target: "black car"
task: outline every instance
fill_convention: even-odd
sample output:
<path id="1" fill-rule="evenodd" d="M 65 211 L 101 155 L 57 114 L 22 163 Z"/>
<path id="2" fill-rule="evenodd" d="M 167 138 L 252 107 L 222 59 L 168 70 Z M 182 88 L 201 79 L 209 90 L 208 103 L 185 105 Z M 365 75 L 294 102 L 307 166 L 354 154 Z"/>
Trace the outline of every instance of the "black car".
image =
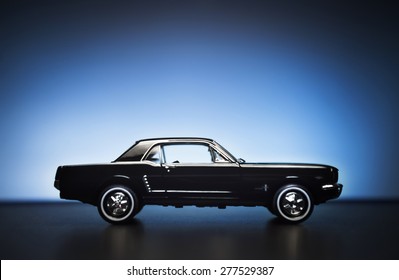
<path id="1" fill-rule="evenodd" d="M 223 207 L 230 206 L 265 206 L 274 214 L 285 221 L 296 223 L 304 221 L 311 215 L 314 206 L 340 196 L 343 185 L 338 183 L 338 169 L 332 166 L 316 164 L 256 163 L 247 163 L 241 159 L 237 159 L 224 148 L 211 138 L 168 138 L 146 139 L 138 141 L 112 163 L 101 164 L 60 166 L 57 170 L 54 185 L 60 192 L 60 198 L 77 200 L 97 206 L 100 215 L 107 221 L 115 224 L 124 223 L 130 220 L 146 205 L 157 205 L 181 207 L 186 205 Z"/>

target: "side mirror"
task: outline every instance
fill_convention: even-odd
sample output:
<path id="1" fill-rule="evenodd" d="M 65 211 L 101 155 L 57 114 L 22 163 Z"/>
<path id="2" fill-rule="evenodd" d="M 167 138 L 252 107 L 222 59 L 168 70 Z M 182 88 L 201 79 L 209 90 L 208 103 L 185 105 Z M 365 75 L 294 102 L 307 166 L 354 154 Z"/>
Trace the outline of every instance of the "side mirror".
<path id="1" fill-rule="evenodd" d="M 244 159 L 240 158 L 238 158 L 238 163 L 245 163 L 246 161 Z"/>

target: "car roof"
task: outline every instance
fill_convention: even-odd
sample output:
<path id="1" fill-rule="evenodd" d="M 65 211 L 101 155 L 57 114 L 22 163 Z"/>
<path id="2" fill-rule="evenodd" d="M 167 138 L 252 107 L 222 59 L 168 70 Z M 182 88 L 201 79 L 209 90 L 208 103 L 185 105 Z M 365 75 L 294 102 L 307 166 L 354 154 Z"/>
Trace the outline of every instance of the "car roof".
<path id="1" fill-rule="evenodd" d="M 214 142 L 214 140 L 209 138 L 199 137 L 163 137 L 161 138 L 151 138 L 143 139 L 136 141 L 136 143 L 143 142 L 167 142 L 171 141 L 172 142 L 176 141 L 183 142 L 188 141 L 186 142 L 195 141 L 199 141 Z"/>

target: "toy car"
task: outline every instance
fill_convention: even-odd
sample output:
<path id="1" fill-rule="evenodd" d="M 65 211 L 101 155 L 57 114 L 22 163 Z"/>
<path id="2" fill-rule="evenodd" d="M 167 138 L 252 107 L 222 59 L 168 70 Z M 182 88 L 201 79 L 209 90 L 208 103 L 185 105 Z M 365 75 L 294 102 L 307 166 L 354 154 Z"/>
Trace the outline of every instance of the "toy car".
<path id="1" fill-rule="evenodd" d="M 103 219 L 114 224 L 124 223 L 130 220 L 146 205 L 157 205 L 181 207 L 188 205 L 202 206 L 212 206 L 222 208 L 229 206 L 265 206 L 276 216 L 287 222 L 296 223 L 306 220 L 312 213 L 314 206 L 340 196 L 343 186 L 338 183 L 338 169 L 332 166 L 316 164 L 280 163 L 248 163 L 241 159 L 237 159 L 229 152 L 215 141 L 207 138 L 159 138 L 139 140 L 125 152 L 111 163 L 100 164 L 59 166 L 56 172 L 54 185 L 60 192 L 60 198 L 77 200 L 97 206 L 99 213 Z"/>

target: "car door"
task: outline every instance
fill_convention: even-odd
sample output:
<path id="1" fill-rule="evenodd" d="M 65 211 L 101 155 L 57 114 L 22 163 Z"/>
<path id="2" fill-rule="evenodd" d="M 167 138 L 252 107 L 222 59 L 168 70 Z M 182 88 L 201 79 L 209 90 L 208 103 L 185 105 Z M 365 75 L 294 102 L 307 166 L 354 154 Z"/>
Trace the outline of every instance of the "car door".
<path id="1" fill-rule="evenodd" d="M 226 199 L 236 197 L 240 179 L 239 168 L 237 164 L 227 160 L 211 147 L 204 143 L 186 143 L 182 144 L 172 144 L 162 145 L 162 151 L 163 161 L 162 165 L 165 171 L 163 179 L 164 187 L 170 198 L 204 199 L 215 198 Z"/>

